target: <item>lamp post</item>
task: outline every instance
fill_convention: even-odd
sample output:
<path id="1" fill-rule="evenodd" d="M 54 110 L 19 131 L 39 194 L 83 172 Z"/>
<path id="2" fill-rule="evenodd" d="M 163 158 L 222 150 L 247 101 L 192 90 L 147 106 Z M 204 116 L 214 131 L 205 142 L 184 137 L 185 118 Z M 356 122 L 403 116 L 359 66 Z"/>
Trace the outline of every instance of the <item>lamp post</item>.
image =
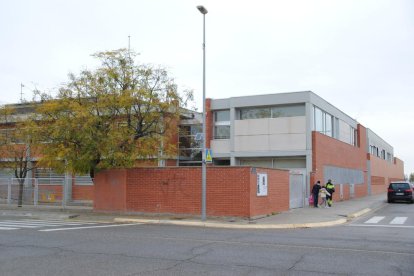
<path id="1" fill-rule="evenodd" d="M 208 12 L 204 6 L 197 6 L 197 8 L 203 15 L 203 99 L 202 103 L 203 105 L 202 126 L 203 135 L 202 158 L 202 209 L 202 221 L 206 221 L 206 111 L 205 102 L 206 96 L 205 98 L 206 92 L 206 79 L 205 74 L 206 76 L 205 55 L 205 16 Z"/>

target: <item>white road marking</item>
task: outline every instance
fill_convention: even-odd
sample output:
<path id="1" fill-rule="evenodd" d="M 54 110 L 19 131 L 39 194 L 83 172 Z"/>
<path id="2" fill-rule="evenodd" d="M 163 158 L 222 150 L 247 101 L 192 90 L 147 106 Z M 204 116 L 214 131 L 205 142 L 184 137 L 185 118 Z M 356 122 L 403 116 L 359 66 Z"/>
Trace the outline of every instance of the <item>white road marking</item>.
<path id="1" fill-rule="evenodd" d="M 0 220 L 0 230 L 15 230 L 25 228 L 40 228 L 65 226 L 69 227 L 71 226 L 92 225 L 96 225 L 100 223 L 96 222 L 89 222 L 75 221 L 53 220 L 37 220 L 25 219 L 23 220 Z"/>
<path id="2" fill-rule="evenodd" d="M 396 217 L 389 223 L 392 224 L 404 224 L 408 217 Z"/>
<path id="3" fill-rule="evenodd" d="M 4 227 L 3 226 L 7 227 L 11 227 L 28 228 L 38 228 L 41 226 L 35 225 L 28 225 L 24 224 L 8 223 L 1 223 L 0 221 L 0 227 Z"/>
<path id="4" fill-rule="evenodd" d="M 143 223 L 134 223 L 130 224 L 120 224 L 104 225 L 92 226 L 78 227 L 60 228 L 51 229 L 47 229 L 37 230 L 40 231 L 44 232 L 59 231 L 73 230 L 84 229 L 103 228 L 114 227 L 126 226 L 135 225 L 140 225 Z"/>
<path id="5" fill-rule="evenodd" d="M 386 217 L 382 216 L 375 216 L 373 217 L 367 221 L 363 223 L 370 224 L 375 224 L 384 219 Z"/>
<path id="6" fill-rule="evenodd" d="M 377 227 L 394 228 L 414 228 L 414 226 L 397 225 L 389 225 L 373 224 L 351 224 L 346 226 L 350 227 L 348 226 L 363 227 Z"/>
<path id="7" fill-rule="evenodd" d="M 98 222 L 85 222 L 77 220 L 73 221 L 57 220 L 35 220 L 23 219 L 25 220 L 20 220 L 18 221 L 35 222 L 45 222 L 49 223 L 66 224 L 80 224 L 78 223 L 85 224 L 95 224 Z"/>
<path id="8" fill-rule="evenodd" d="M 61 222 L 61 223 L 45 221 L 18 221 L 7 220 L 3 221 L 0 221 L 0 224 L 6 223 L 10 223 L 20 225 L 30 225 L 49 226 L 70 225 L 75 225 L 94 224 L 92 223 L 87 223 L 75 222 L 77 223 L 71 222 Z"/>
<path id="9" fill-rule="evenodd" d="M 5 227 L 0 227 L 0 230 L 16 230 L 20 228 Z"/>

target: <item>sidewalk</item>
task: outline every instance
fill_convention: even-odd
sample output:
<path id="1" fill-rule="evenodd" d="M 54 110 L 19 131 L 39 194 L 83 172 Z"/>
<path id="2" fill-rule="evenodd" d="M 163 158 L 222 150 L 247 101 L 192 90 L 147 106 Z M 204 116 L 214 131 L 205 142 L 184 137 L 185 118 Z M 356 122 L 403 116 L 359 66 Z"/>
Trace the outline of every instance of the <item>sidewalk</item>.
<path id="1" fill-rule="evenodd" d="M 170 215 L 162 215 L 114 214 L 96 213 L 89 207 L 74 206 L 63 209 L 60 207 L 40 207 L 26 206 L 19 208 L 0 205 L 0 216 L 25 216 L 34 218 L 51 219 L 69 219 L 95 221 L 104 222 L 161 224 L 221 228 L 256 229 L 274 229 L 324 227 L 342 224 L 353 218 L 360 216 L 383 207 L 386 205 L 386 194 L 381 194 L 367 197 L 338 202 L 334 202 L 333 208 L 315 208 L 309 207 L 294 209 L 274 215 L 262 218 L 252 220 L 237 218 L 208 218 L 205 222 L 201 221 L 199 217 L 185 217 Z"/>

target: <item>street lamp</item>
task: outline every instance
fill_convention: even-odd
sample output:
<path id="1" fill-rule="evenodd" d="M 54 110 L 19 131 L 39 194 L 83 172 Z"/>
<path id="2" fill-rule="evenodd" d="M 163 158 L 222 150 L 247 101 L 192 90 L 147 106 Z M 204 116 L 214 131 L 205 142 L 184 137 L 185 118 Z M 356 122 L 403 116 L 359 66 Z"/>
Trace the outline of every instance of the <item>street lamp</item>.
<path id="1" fill-rule="evenodd" d="M 206 79 L 205 74 L 206 76 L 205 57 L 205 16 L 208 12 L 206 8 L 200 5 L 196 7 L 203 15 L 203 99 L 202 104 L 203 104 L 202 127 L 203 135 L 202 158 L 202 213 L 202 221 L 206 221 L 206 111 L 205 102 L 206 96 L 205 98 L 206 92 Z"/>

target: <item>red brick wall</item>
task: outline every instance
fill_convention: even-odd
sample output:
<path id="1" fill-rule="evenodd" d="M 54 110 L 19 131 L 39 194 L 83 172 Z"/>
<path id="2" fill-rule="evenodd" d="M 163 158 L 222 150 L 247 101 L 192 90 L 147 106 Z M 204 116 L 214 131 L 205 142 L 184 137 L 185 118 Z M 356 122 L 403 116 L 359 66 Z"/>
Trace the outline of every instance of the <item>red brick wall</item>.
<path id="1" fill-rule="evenodd" d="M 358 132 L 357 147 L 348 144 L 314 131 L 312 133 L 312 157 L 313 177 L 314 181 L 319 180 L 324 184 L 324 166 L 334 166 L 344 168 L 362 170 L 364 173 L 364 185 L 355 185 L 355 197 L 362 197 L 367 195 L 367 174 L 365 144 L 366 146 L 366 130 L 362 125 L 358 125 Z M 333 179 L 336 191 L 334 194 L 334 200 L 340 200 L 339 184 L 343 184 L 343 192 L 344 200 L 349 199 L 349 183 L 339 183 Z"/>
<path id="2" fill-rule="evenodd" d="M 92 185 L 79 185 L 73 184 L 72 187 L 72 199 L 75 200 L 93 200 L 94 198 L 94 186 Z"/>
<path id="3" fill-rule="evenodd" d="M 250 182 L 251 186 L 250 195 L 250 213 L 252 217 L 271 213 L 290 209 L 289 208 L 289 172 L 285 171 L 285 172 L 278 170 L 269 170 L 258 168 L 256 173 L 267 173 L 268 181 L 268 197 L 258 197 L 256 193 L 257 174 L 251 174 L 251 178 Z"/>
<path id="4" fill-rule="evenodd" d="M 384 177 L 376 176 L 372 176 L 371 179 L 371 193 L 374 194 L 384 193 L 386 190 L 386 180 Z"/>
<path id="5" fill-rule="evenodd" d="M 109 170 L 98 173 L 94 179 L 95 183 L 94 190 L 94 209 L 98 210 L 107 211 L 126 211 L 126 183 L 127 171 L 123 169 L 117 170 Z"/>
<path id="6" fill-rule="evenodd" d="M 144 212 L 149 213 L 166 213 L 200 215 L 201 211 L 201 167 L 166 167 L 164 168 L 136 168 L 125 170 L 126 176 L 115 170 L 111 170 L 99 173 L 95 183 L 95 210 L 112 211 Z M 270 169 L 258 169 L 259 172 L 268 172 L 268 197 L 256 197 L 256 174 L 251 167 L 208 167 L 207 172 L 207 216 L 230 216 L 249 217 L 289 210 L 289 171 Z M 116 173 L 120 178 L 118 192 L 125 191 L 125 199 L 120 197 L 115 200 L 125 200 L 117 203 L 107 197 L 114 191 L 114 187 L 107 180 L 117 178 Z M 99 198 L 105 196 L 105 200 Z"/>
<path id="7" fill-rule="evenodd" d="M 394 162 L 390 163 L 387 161 L 373 155 L 368 154 L 368 158 L 370 159 L 371 167 L 371 185 L 372 194 L 385 193 L 387 189 L 389 182 L 393 181 L 404 180 L 404 165 L 402 161 L 394 157 Z"/>

